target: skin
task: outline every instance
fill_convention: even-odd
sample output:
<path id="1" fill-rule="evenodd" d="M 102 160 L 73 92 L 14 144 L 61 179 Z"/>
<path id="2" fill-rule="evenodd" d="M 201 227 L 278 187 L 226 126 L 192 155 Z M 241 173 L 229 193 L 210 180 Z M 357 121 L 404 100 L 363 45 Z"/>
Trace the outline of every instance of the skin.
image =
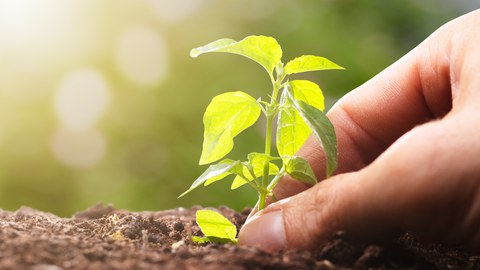
<path id="1" fill-rule="evenodd" d="M 249 218 L 239 235 L 239 244 L 257 246 L 269 251 L 294 248 L 309 249 L 330 238 L 335 231 L 344 229 L 351 238 L 364 241 L 373 241 L 390 237 L 400 232 L 409 231 L 427 239 L 453 244 L 461 244 L 478 251 L 480 247 L 480 35 L 480 9 L 456 19 L 441 27 L 412 51 L 370 80 L 345 96 L 329 111 L 328 116 L 335 127 L 337 135 L 340 166 L 335 175 L 310 188 L 286 177 L 274 189 L 275 198 L 281 199 Z M 325 175 L 325 160 L 320 147 L 314 138 L 310 138 L 298 154 L 308 160 L 319 178 Z"/>

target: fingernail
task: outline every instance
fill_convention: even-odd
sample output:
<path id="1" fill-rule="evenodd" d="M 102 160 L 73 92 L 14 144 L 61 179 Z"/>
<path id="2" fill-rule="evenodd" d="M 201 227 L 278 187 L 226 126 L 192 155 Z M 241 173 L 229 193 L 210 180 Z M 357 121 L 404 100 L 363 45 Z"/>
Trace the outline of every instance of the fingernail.
<path id="1" fill-rule="evenodd" d="M 287 245 L 282 210 L 270 212 L 264 214 L 260 212 L 255 215 L 247 221 L 241 229 L 239 235 L 239 245 L 254 246 L 270 252 L 274 252 L 286 248 Z"/>

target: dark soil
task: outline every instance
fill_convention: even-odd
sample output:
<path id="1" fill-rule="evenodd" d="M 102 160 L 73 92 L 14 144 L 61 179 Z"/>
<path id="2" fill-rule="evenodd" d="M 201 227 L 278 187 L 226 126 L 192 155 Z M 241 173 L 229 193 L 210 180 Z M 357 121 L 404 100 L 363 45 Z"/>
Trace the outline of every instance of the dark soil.
<path id="1" fill-rule="evenodd" d="M 22 208 L 15 212 L 0 211 L 0 269 L 21 269 L 44 270 L 75 269 L 268 269 L 480 269 L 480 256 L 474 256 L 460 250 L 432 244 L 419 244 L 412 236 L 407 234 L 383 245 L 355 245 L 346 241 L 343 233 L 337 233 L 332 241 L 324 244 L 313 251 L 284 251 L 272 254 L 253 248 L 214 244 L 200 246 L 192 243 L 190 239 L 191 235 L 202 235 L 194 220 L 194 212 L 200 208 L 186 209 L 181 208 L 166 211 L 134 213 L 97 205 L 68 219 L 26 208 Z M 245 221 L 248 209 L 239 214 L 227 208 L 218 209 L 239 227 Z"/>

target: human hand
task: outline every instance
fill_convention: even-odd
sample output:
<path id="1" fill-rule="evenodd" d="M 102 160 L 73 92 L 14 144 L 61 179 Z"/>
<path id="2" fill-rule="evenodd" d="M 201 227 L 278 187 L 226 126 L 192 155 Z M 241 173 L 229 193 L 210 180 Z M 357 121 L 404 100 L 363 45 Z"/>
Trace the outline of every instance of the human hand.
<path id="1" fill-rule="evenodd" d="M 372 240 L 392 235 L 397 232 L 408 231 L 448 243 L 463 244 L 474 249 L 480 249 L 480 46 L 480 9 L 447 23 L 409 53 L 372 79 L 345 96 L 329 111 L 328 116 L 336 129 L 339 153 L 339 168 L 336 175 L 308 189 L 302 184 L 291 179 L 283 179 L 274 190 L 275 197 L 282 200 L 272 204 L 250 218 L 241 230 L 239 236 L 239 245 L 257 245 L 269 251 L 292 248 L 312 248 L 319 243 L 326 240 L 337 230 L 345 230 L 353 239 Z M 317 176 L 323 176 L 325 160 L 319 144 L 311 137 L 298 154 L 309 161 Z"/>

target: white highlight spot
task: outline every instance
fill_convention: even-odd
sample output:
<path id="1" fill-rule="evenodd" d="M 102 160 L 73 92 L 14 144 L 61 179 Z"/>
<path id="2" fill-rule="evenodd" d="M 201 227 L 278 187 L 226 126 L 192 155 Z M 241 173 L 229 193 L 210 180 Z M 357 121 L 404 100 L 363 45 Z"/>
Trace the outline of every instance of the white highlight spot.
<path id="1" fill-rule="evenodd" d="M 2 43 L 6 42 L 12 44 L 22 45 L 22 43 L 26 43 L 32 46 L 31 43 L 46 44 L 56 39 L 70 30 L 68 28 L 70 20 L 72 8 L 71 1 L 53 0 L 45 0 L 41 1 L 35 0 L 0 0 L 0 37 L 5 38 Z"/>
<path id="2" fill-rule="evenodd" d="M 175 22 L 180 21 L 187 18 L 202 7 L 202 0 L 147 0 L 147 2 L 150 6 L 159 19 L 164 20 L 170 22 Z"/>
<path id="3" fill-rule="evenodd" d="M 105 155 L 106 151 L 106 142 L 102 134 L 96 130 L 91 129 L 80 131 L 74 131 L 66 129 L 59 129 L 53 136 L 51 142 L 51 148 L 54 155 L 57 160 L 66 165 L 73 168 L 82 169 L 90 168 L 99 163 Z"/>
<path id="4" fill-rule="evenodd" d="M 86 129 L 94 125 L 105 109 L 109 100 L 109 93 L 107 85 L 102 76 L 97 72 L 93 70 L 82 70 L 71 73 L 61 83 L 58 90 L 55 101 L 55 108 L 62 125 L 70 129 L 77 130 Z"/>
<path id="5" fill-rule="evenodd" d="M 167 55 L 165 43 L 162 37 L 152 28 L 145 26 L 136 26 L 128 29 L 122 34 L 117 44 L 116 53 L 116 60 L 121 72 L 125 77 L 133 82 L 144 85 L 152 85 L 161 82 L 164 78 L 167 72 Z"/>

